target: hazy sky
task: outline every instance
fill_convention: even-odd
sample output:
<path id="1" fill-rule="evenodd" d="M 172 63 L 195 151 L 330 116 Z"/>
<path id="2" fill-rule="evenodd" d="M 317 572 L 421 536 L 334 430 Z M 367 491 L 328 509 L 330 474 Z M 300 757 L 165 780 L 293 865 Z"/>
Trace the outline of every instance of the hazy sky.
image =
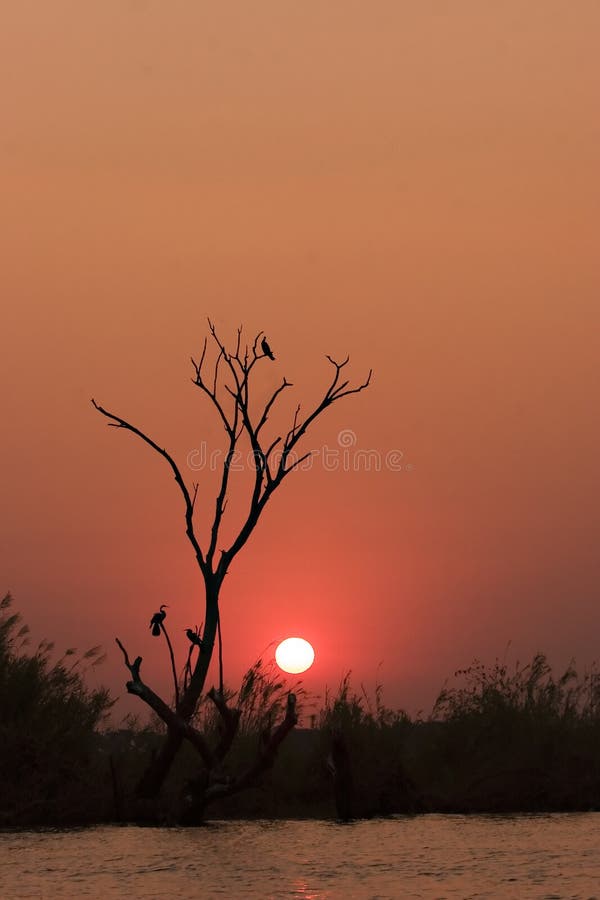
<path id="1" fill-rule="evenodd" d="M 573 654 L 583 666 L 600 655 L 598 347 L 600 268 L 600 4 L 595 0 L 427 0 L 203 2 L 199 0 L 22 0 L 4 5 L 0 35 L 0 266 L 2 295 L 0 592 L 10 588 L 35 632 L 68 647 L 104 643 L 110 660 L 96 676 L 123 694 L 126 673 L 113 642 L 114 634 L 143 659 L 145 679 L 161 690 L 167 685 L 167 661 L 149 634 L 148 619 L 161 602 L 170 603 L 168 623 L 183 654 L 185 627 L 202 620 L 201 582 L 184 535 L 180 497 L 164 462 L 130 435 L 110 429 L 89 404 L 90 396 L 134 422 L 171 450 L 200 488 L 199 503 L 213 504 L 211 473 L 187 470 L 188 452 L 223 440 L 215 415 L 190 380 L 189 356 L 200 348 L 209 314 L 228 337 L 242 321 L 251 333 L 264 328 L 278 360 L 261 368 L 260 389 L 268 392 L 284 375 L 296 385 L 287 407 L 315 402 L 330 376 L 324 354 L 349 355 L 356 380 L 374 367 L 372 388 L 337 405 L 319 424 L 305 448 L 337 447 L 340 430 L 353 429 L 356 449 L 403 453 L 401 471 L 326 471 L 321 463 L 285 482 L 227 579 L 222 600 L 227 680 L 234 684 L 267 644 L 294 633 L 310 639 L 318 652 L 308 687 L 335 686 L 345 671 L 372 687 L 380 664 L 389 703 L 428 707 L 445 677 L 475 657 L 523 659 L 540 648 L 559 666 Z"/>

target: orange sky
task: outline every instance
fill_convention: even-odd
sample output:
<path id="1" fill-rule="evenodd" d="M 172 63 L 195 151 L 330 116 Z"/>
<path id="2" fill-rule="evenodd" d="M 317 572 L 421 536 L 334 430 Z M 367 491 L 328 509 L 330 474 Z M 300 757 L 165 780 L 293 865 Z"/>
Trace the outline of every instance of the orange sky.
<path id="1" fill-rule="evenodd" d="M 389 703 L 428 707 L 444 678 L 476 656 L 521 658 L 540 648 L 558 665 L 573 655 L 583 664 L 598 656 L 599 429 L 597 411 L 600 181 L 600 6 L 595 0 L 415 1 L 262 2 L 22 0 L 4 11 L 0 40 L 0 265 L 3 301 L 0 574 L 35 631 L 64 646 L 103 643 L 111 656 L 98 677 L 123 693 L 124 671 L 112 637 L 144 656 L 145 678 L 160 689 L 168 683 L 166 660 L 149 635 L 147 620 L 161 602 L 171 603 L 168 622 L 183 652 L 183 628 L 200 621 L 200 580 L 183 533 L 180 499 L 165 464 L 130 436 L 110 429 L 88 403 L 91 396 L 146 430 L 181 460 L 204 439 L 214 446 L 221 434 L 212 412 L 190 383 L 189 355 L 200 347 L 209 314 L 227 336 L 240 324 L 266 331 L 277 358 L 261 382 L 266 391 L 286 374 L 304 403 L 316 399 L 329 374 L 323 354 L 350 354 L 356 378 L 376 371 L 370 391 L 339 404 L 315 430 L 310 447 L 335 446 L 339 430 L 352 428 L 360 449 L 401 450 L 409 471 L 328 472 L 318 465 L 286 482 L 230 573 L 222 596 L 228 680 L 233 683 L 269 642 L 294 633 L 309 638 L 318 652 L 308 687 L 335 686 L 345 670 L 372 686 L 380 660 Z M 200 482 L 212 506 L 209 473 Z"/>

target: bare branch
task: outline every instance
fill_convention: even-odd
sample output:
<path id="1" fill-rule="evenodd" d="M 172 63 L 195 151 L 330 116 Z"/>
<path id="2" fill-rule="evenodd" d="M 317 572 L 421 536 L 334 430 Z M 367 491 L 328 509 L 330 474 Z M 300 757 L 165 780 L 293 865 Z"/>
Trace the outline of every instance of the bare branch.
<path id="1" fill-rule="evenodd" d="M 270 411 L 278 397 L 283 391 L 287 387 L 293 386 L 292 383 L 287 381 L 285 377 L 284 378 L 282 384 L 276 389 L 266 405 L 263 413 L 256 427 L 255 432 L 257 436 L 267 420 Z"/>
<path id="2" fill-rule="evenodd" d="M 167 631 L 163 621 L 160 621 L 159 626 L 166 640 L 168 647 L 170 657 L 174 687 L 175 703 L 176 709 L 179 705 L 179 694 L 178 681 L 176 671 L 175 660 L 173 648 Z"/>
<path id="3" fill-rule="evenodd" d="M 239 409 L 237 403 L 234 412 L 234 417 L 231 430 L 229 434 L 229 446 L 223 464 L 220 489 L 215 502 L 215 513 L 211 530 L 211 535 L 209 547 L 207 554 L 207 563 L 212 570 L 212 563 L 218 540 L 219 531 L 226 504 L 226 497 L 229 481 L 231 466 L 235 454 L 238 437 L 237 431 L 238 427 Z"/>
<path id="4" fill-rule="evenodd" d="M 205 357 L 207 348 L 207 338 L 205 337 L 204 341 L 203 348 L 200 360 L 198 364 L 195 361 L 193 357 L 191 357 L 191 361 L 196 373 L 196 380 L 201 380 L 201 372 Z"/>
<path id="5" fill-rule="evenodd" d="M 211 699 L 221 716 L 223 723 L 223 728 L 220 740 L 214 751 L 214 756 L 217 761 L 222 761 L 227 754 L 236 735 L 241 717 L 241 711 L 238 707 L 231 709 L 227 704 L 222 692 L 216 690 L 213 686 L 207 696 Z"/>
<path id="6" fill-rule="evenodd" d="M 219 678 L 219 690 L 222 696 L 224 693 L 224 679 L 223 656 L 223 644 L 221 627 L 220 612 L 217 601 L 217 624 L 218 646 L 218 656 Z"/>
<path id="7" fill-rule="evenodd" d="M 217 395 L 217 381 L 219 362 L 221 357 L 220 353 L 215 364 L 215 369 L 212 389 L 206 384 L 202 377 L 201 368 L 206 349 L 206 340 L 201 363 L 197 365 L 192 358 L 192 363 L 196 373 L 196 377 L 192 382 L 197 386 L 209 397 L 216 409 L 222 421 L 227 434 L 231 437 L 233 428 Z M 224 347 L 220 351 L 225 355 Z"/>
<path id="8" fill-rule="evenodd" d="M 346 382 L 338 388 L 333 399 L 339 399 L 343 397 L 358 393 L 367 388 L 370 384 L 371 379 L 374 370 L 370 369 L 366 380 L 361 384 L 355 388 L 346 391 L 342 391 L 342 388 L 346 386 L 350 382 Z"/>
<path id="9" fill-rule="evenodd" d="M 203 801 L 205 805 L 216 800 L 236 793 L 253 784 L 259 776 L 273 765 L 279 747 L 287 735 L 297 723 L 296 698 L 291 691 L 288 695 L 288 700 L 284 719 L 264 741 L 259 744 L 257 759 L 245 772 L 228 782 L 217 782 L 207 787 Z"/>
<path id="10" fill-rule="evenodd" d="M 280 440 L 276 439 L 265 453 L 257 437 L 257 430 L 253 429 L 248 410 L 240 396 L 240 382 L 236 392 L 228 388 L 233 398 L 237 398 L 242 413 L 243 423 L 251 441 L 256 469 L 256 475 L 254 488 L 247 517 L 232 545 L 222 553 L 219 568 L 220 575 L 224 575 L 231 561 L 247 541 L 258 521 L 263 509 L 271 495 L 286 475 L 309 457 L 310 453 L 305 454 L 288 465 L 290 454 L 310 425 L 326 408 L 342 397 L 364 390 L 370 383 L 372 372 L 370 371 L 366 381 L 357 387 L 346 390 L 348 382 L 340 383 L 340 373 L 349 361 L 349 356 L 339 364 L 330 356 L 326 357 L 335 368 L 334 376 L 321 401 L 302 423 L 298 423 L 299 406 L 296 410 L 293 424 L 284 441 L 281 458 L 274 476 L 268 464 L 268 457 Z"/>
<path id="11" fill-rule="evenodd" d="M 126 688 L 128 692 L 140 697 L 150 708 L 154 710 L 171 731 L 179 732 L 182 736 L 189 740 L 202 757 L 207 767 L 211 768 L 214 764 L 214 758 L 203 737 L 196 729 L 178 715 L 150 688 L 142 681 L 140 675 L 141 657 L 137 657 L 132 665 L 129 660 L 128 654 L 120 640 L 116 638 L 116 642 L 124 655 L 125 663 L 132 676 L 132 681 L 127 682 Z"/>
<path id="12" fill-rule="evenodd" d="M 214 375 L 213 384 L 213 394 L 216 399 L 218 376 L 219 363 L 222 357 L 222 352 L 219 354 L 215 363 Z"/>
<path id="13" fill-rule="evenodd" d="M 298 417 L 300 410 L 300 404 L 298 404 L 295 411 L 293 423 L 292 427 L 287 433 L 285 441 L 286 446 L 294 436 L 296 432 L 297 428 Z"/>
<path id="14" fill-rule="evenodd" d="M 184 682 L 184 692 L 187 691 L 191 677 L 192 671 L 191 663 L 192 655 L 194 648 L 195 644 L 190 644 L 188 648 L 188 653 L 186 662 L 184 668 L 183 680 Z"/>
<path id="15" fill-rule="evenodd" d="M 115 638 L 117 644 L 123 653 L 125 664 L 131 673 L 133 682 L 141 682 L 139 671 L 141 666 L 142 659 L 139 655 L 132 665 L 130 662 L 128 653 L 119 639 Z"/>
<path id="16" fill-rule="evenodd" d="M 270 483 L 271 477 L 266 475 L 267 469 L 267 463 L 265 455 L 250 417 L 248 393 L 248 381 L 250 373 L 257 360 L 263 357 L 256 355 L 256 347 L 261 331 L 254 340 L 253 351 L 253 360 L 248 363 L 241 363 L 238 356 L 238 363 L 241 367 L 242 375 L 241 381 L 231 359 L 226 357 L 230 370 L 235 382 L 236 388 L 234 392 L 228 385 L 226 388 L 236 403 L 236 407 L 240 412 L 243 425 L 251 444 L 255 469 L 255 482 L 250 504 L 248 519 L 257 517 L 263 484 L 265 479 Z M 224 347 L 213 328 L 211 332 L 218 346 Z"/>
<path id="17" fill-rule="evenodd" d="M 174 474 L 175 480 L 184 498 L 185 508 L 186 534 L 194 549 L 197 560 L 202 571 L 205 572 L 205 559 L 195 534 L 193 522 L 194 505 L 180 471 L 174 460 L 167 451 L 139 429 L 120 417 L 108 411 L 101 406 L 92 398 L 91 402 L 96 409 L 118 427 L 131 431 L 139 437 L 167 461 Z"/>
<path id="18" fill-rule="evenodd" d="M 265 457 L 268 463 L 269 456 L 272 452 L 276 446 L 280 443 L 282 439 L 280 435 L 270 444 L 265 453 Z M 270 475 L 269 469 L 267 470 L 269 475 Z"/>
<path id="19" fill-rule="evenodd" d="M 343 397 L 363 391 L 369 386 L 372 375 L 372 370 L 370 370 L 366 380 L 355 388 L 345 389 L 348 384 L 348 380 L 339 385 L 340 372 L 349 363 L 349 357 L 340 363 L 336 362 L 329 354 L 326 358 L 335 367 L 335 374 L 322 400 L 298 427 L 295 419 L 294 425 L 286 437 L 277 475 L 275 480 L 278 484 L 288 472 L 298 465 L 299 461 L 295 462 L 293 466 L 286 468 L 286 463 L 290 453 L 294 447 L 303 436 L 312 422 L 329 406 Z"/>
<path id="20" fill-rule="evenodd" d="M 328 354 L 326 354 L 327 360 L 335 367 L 336 371 L 330 390 L 334 390 L 338 382 L 341 370 L 349 363 L 349 355 L 343 361 L 339 363 L 332 357 Z"/>
<path id="21" fill-rule="evenodd" d="M 285 469 L 286 473 L 290 472 L 294 469 L 301 465 L 301 463 L 312 456 L 315 451 L 312 450 L 305 453 Z"/>
<path id="22" fill-rule="evenodd" d="M 207 346 L 207 339 L 205 336 L 203 347 L 203 351 L 201 356 L 200 363 L 199 365 L 201 370 L 201 368 L 205 357 Z"/>
<path id="23" fill-rule="evenodd" d="M 254 340 L 252 348 L 253 356 L 254 360 L 261 358 L 263 358 L 265 354 L 257 354 L 257 348 L 260 338 L 264 335 L 264 331 L 259 331 Z"/>

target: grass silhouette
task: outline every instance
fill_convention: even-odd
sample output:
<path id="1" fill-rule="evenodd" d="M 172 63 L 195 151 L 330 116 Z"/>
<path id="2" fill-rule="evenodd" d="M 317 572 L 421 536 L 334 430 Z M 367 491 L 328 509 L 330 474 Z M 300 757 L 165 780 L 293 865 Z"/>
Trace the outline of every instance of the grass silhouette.
<path id="1" fill-rule="evenodd" d="M 299 728 L 283 743 L 275 764 L 256 787 L 211 806 L 211 817 L 335 817 L 341 810 L 331 777 L 337 760 L 345 759 L 347 800 L 344 815 L 373 816 L 393 813 L 555 811 L 600 810 L 600 676 L 595 667 L 580 677 L 572 663 L 556 677 L 544 655 L 538 652 L 529 663 L 511 667 L 500 661 L 488 666 L 479 661 L 458 672 L 440 693 L 429 717 L 413 717 L 384 705 L 382 684 L 376 685 L 373 696 L 353 688 L 349 672 L 334 693 L 327 693 L 310 729 Z M 107 718 L 113 701 L 106 690 L 86 688 L 85 670 L 102 660 L 99 647 L 80 654 L 70 649 L 56 662 L 52 662 L 53 644 L 43 641 L 29 653 L 27 628 L 13 609 L 9 594 L 0 603 L 0 825 L 13 826 L 79 824 L 140 819 L 140 807 L 130 803 L 140 764 L 150 760 L 160 743 L 162 723 L 151 722 L 142 727 L 130 717 L 119 729 L 109 728 Z M 259 659 L 247 673 L 238 692 L 229 692 L 229 698 L 240 710 L 240 728 L 226 763 L 235 769 L 251 761 L 265 732 L 280 716 L 290 686 L 276 668 Z M 165 788 L 164 800 L 147 811 L 148 821 L 160 822 L 197 771 L 197 756 L 182 752 Z M 203 703 L 197 713 L 208 735 L 218 736 L 219 722 L 211 703 Z M 290 687 L 303 699 L 300 683 Z"/>

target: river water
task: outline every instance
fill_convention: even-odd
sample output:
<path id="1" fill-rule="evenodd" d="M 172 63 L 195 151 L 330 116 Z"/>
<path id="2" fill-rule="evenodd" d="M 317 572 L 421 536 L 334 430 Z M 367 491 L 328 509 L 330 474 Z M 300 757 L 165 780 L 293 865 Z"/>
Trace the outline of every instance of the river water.
<path id="1" fill-rule="evenodd" d="M 127 898 L 133 900 L 176 898 L 302 898 L 306 900 L 420 898 L 600 898 L 600 813 L 533 816 L 452 816 L 430 815 L 342 824 L 315 820 L 271 822 L 221 822 L 197 829 L 158 829 L 130 827 L 99 827 L 86 830 L 0 833 L 0 897 L 4 900 L 24 898 Z"/>

